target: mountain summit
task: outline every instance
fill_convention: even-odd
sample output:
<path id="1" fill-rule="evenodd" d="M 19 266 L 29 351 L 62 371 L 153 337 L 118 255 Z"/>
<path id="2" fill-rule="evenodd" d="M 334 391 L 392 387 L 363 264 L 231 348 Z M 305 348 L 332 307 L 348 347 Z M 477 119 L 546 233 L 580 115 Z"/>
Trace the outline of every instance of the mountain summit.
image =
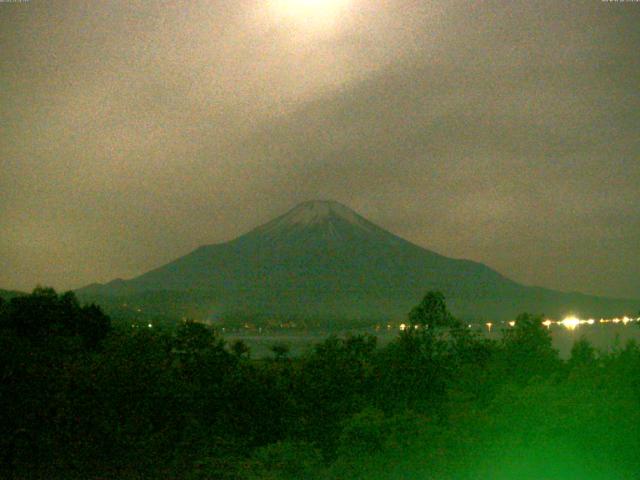
<path id="1" fill-rule="evenodd" d="M 274 239 L 286 237 L 305 231 L 312 231 L 316 234 L 320 234 L 325 239 L 330 239 L 336 241 L 345 240 L 354 236 L 370 236 L 385 237 L 389 240 L 392 235 L 364 218 L 346 206 L 336 201 L 326 201 L 314 200 L 301 203 L 283 215 L 249 232 L 248 236 L 264 236 Z"/>
<path id="2" fill-rule="evenodd" d="M 427 290 L 436 289 L 443 291 L 453 312 L 463 317 L 506 319 L 524 311 L 560 316 L 572 310 L 589 316 L 619 314 L 623 309 L 636 308 L 632 303 L 577 294 L 569 294 L 518 284 L 486 266 L 473 261 L 448 258 L 409 242 L 383 229 L 338 202 L 317 200 L 301 203 L 286 213 L 229 242 L 203 246 L 174 261 L 129 280 L 117 280 L 104 285 L 93 285 L 80 290 L 79 295 L 99 301 L 126 297 L 129 304 L 145 297 L 147 307 L 159 298 L 171 298 L 171 309 L 201 317 L 215 318 L 233 313 L 264 316 L 274 315 L 311 318 L 364 319 L 402 318 Z"/>
<path id="3" fill-rule="evenodd" d="M 266 229 L 300 226 L 302 227 L 324 222 L 329 222 L 335 219 L 346 222 L 358 227 L 366 228 L 373 225 L 355 212 L 337 201 L 329 201 L 313 200 L 301 203 L 282 216 L 275 219 L 259 228 Z"/>

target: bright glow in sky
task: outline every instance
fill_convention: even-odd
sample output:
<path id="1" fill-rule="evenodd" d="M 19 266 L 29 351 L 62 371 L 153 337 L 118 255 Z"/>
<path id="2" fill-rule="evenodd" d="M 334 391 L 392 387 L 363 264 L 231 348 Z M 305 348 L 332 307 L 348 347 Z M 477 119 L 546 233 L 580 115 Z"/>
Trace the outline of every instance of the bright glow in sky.
<path id="1" fill-rule="evenodd" d="M 272 0 L 271 4 L 272 10 L 276 18 L 280 22 L 289 22 L 297 24 L 299 27 L 311 30 L 316 30 L 333 29 L 339 20 L 352 5 L 350 0 Z"/>

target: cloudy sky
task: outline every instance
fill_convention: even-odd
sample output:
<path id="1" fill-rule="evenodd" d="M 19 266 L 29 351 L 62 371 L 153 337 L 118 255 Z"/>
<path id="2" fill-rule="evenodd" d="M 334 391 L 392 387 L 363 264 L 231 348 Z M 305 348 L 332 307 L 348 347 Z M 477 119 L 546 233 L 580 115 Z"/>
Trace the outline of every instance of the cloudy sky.
<path id="1" fill-rule="evenodd" d="M 445 255 L 478 260 L 523 283 L 607 295 L 640 298 L 640 3 L 589 1 L 476 1 L 342 0 L 80 1 L 0 2 L 0 288 L 32 289 L 38 283 L 66 289 L 138 274 L 191 251 L 199 245 L 229 240 L 308 199 L 336 199 L 400 236 Z"/>

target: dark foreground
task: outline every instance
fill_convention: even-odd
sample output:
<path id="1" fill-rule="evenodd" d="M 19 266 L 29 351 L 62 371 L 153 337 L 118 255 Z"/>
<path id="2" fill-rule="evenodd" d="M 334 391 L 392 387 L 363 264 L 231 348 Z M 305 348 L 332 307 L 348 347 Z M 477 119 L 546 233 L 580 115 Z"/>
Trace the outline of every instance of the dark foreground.
<path id="1" fill-rule="evenodd" d="M 422 328 L 410 329 L 380 347 L 373 336 L 328 337 L 301 356 L 291 356 L 285 345 L 276 345 L 265 358 L 252 358 L 245 342 L 227 343 L 213 330 L 199 323 L 182 323 L 174 330 L 118 328 L 96 307 L 80 307 L 72 294 L 58 295 L 44 289 L 0 304 L 0 478 L 99 479 L 177 478 L 184 479 L 581 479 L 623 479 L 640 477 L 640 348 L 633 342 L 600 353 L 588 342 L 577 339 L 566 360 L 560 358 L 541 319 L 525 314 L 500 338 L 488 338 L 458 327 L 440 302 L 424 302 L 408 319 Z"/>

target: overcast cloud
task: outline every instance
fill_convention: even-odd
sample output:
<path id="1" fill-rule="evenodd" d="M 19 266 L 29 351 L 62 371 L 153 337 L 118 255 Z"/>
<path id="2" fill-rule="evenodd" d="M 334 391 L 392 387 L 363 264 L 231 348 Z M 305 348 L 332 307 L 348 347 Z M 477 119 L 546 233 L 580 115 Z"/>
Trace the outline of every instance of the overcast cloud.
<path id="1" fill-rule="evenodd" d="M 640 2 L 532 1 L 441 2 L 344 0 L 333 14 L 300 16 L 278 8 L 278 1 L 145 2 L 33 1 L 26 3 L 0 3 L 0 288 L 30 289 L 39 283 L 66 289 L 120 277 L 129 278 L 187 253 L 199 245 L 230 240 L 307 199 L 335 199 L 406 239 L 443 254 L 483 262 L 515 280 L 562 290 L 640 298 Z"/>

